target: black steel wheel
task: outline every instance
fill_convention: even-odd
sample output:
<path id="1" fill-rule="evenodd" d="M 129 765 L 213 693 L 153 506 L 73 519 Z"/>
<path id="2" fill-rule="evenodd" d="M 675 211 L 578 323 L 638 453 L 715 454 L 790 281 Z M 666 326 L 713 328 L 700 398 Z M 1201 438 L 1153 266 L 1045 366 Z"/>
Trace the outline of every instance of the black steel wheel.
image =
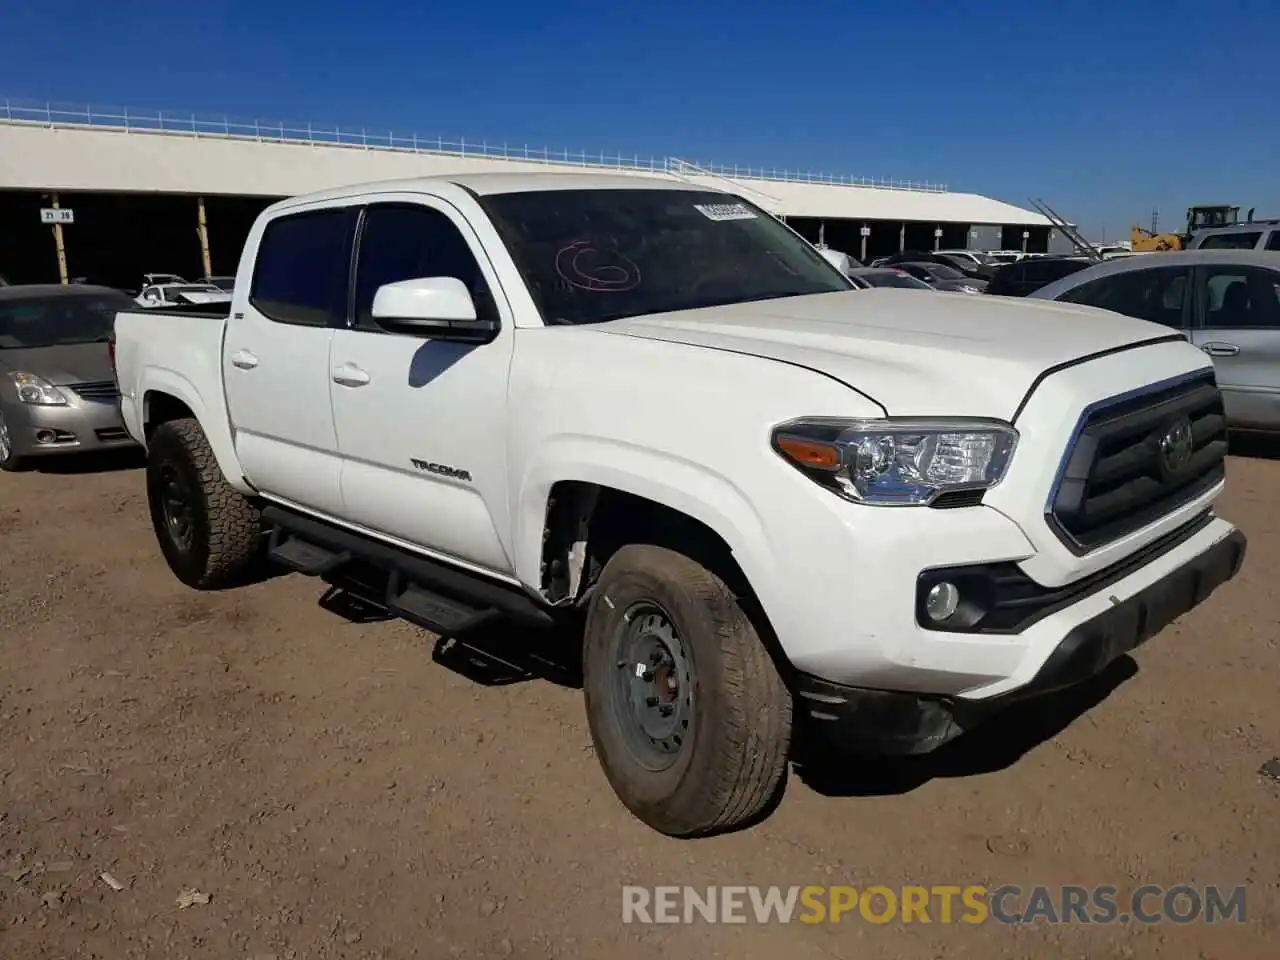
<path id="1" fill-rule="evenodd" d="M 632 813 L 655 830 L 677 837 L 703 836 L 746 826 L 765 813 L 784 787 L 793 711 L 790 695 L 772 659 L 735 594 L 716 573 L 677 551 L 653 545 L 633 544 L 622 547 L 609 559 L 596 585 L 588 613 L 584 639 L 584 689 L 588 719 L 598 759 L 615 793 Z"/>
<path id="2" fill-rule="evenodd" d="M 183 583 L 198 589 L 217 589 L 235 584 L 253 561 L 262 543 L 258 508 L 226 482 L 204 432 L 194 419 L 181 419 L 159 425 L 148 443 L 147 482 L 148 500 L 153 527 L 162 552 L 172 571 Z"/>

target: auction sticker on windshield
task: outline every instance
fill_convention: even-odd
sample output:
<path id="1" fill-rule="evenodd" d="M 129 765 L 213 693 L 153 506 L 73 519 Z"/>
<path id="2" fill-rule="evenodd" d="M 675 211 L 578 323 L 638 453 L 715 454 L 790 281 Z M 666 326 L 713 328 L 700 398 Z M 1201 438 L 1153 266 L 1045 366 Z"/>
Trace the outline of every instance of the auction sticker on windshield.
<path id="1" fill-rule="evenodd" d="M 695 208 L 710 220 L 717 221 L 750 220 L 759 218 L 757 214 L 741 203 L 725 203 L 723 204 L 694 204 Z"/>

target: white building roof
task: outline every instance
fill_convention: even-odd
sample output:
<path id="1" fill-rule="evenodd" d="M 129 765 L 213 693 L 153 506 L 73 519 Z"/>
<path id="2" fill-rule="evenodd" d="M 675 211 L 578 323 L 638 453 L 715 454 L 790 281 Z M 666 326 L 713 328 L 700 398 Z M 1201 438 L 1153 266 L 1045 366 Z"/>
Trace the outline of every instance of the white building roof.
<path id="1" fill-rule="evenodd" d="M 1049 225 L 1042 215 L 977 194 L 948 192 L 935 185 L 863 180 L 693 164 L 673 159 L 651 160 L 465 144 L 398 135 L 374 136 L 331 128 L 160 117 L 142 114 L 17 108 L 6 102 L 0 110 L 0 189 L 283 197 L 369 181 L 478 173 L 573 171 L 582 174 L 624 174 L 685 182 L 739 193 L 776 214 L 792 217 L 978 224 Z"/>

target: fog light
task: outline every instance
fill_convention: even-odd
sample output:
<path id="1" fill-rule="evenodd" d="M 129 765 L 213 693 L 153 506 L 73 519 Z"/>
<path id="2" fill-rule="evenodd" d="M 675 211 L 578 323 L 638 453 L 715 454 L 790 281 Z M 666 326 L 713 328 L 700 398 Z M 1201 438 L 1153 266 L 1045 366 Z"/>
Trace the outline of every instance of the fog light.
<path id="1" fill-rule="evenodd" d="M 926 598 L 925 607 L 927 614 L 933 621 L 938 622 L 945 620 L 954 614 L 959 604 L 960 596 L 958 588 L 950 582 L 941 582 L 934 585 L 929 591 Z"/>
<path id="2" fill-rule="evenodd" d="M 43 444 L 50 444 L 56 442 L 56 435 L 54 431 L 50 430 L 38 430 L 35 435 L 37 442 Z"/>

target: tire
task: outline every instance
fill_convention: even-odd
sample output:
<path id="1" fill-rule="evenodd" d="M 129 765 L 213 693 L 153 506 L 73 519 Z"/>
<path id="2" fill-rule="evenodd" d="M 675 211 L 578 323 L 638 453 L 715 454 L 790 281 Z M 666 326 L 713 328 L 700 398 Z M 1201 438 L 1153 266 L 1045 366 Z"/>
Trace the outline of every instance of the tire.
<path id="1" fill-rule="evenodd" d="M 27 460 L 16 456 L 13 452 L 11 436 L 2 410 L 0 410 L 0 470 L 8 472 L 18 472 L 26 469 Z"/>
<path id="2" fill-rule="evenodd" d="M 589 724 L 599 762 L 619 799 L 639 819 L 659 832 L 676 837 L 695 837 L 721 833 L 754 823 L 783 791 L 793 722 L 791 697 L 771 657 L 734 594 L 717 575 L 680 553 L 652 545 L 628 545 L 620 549 L 606 564 L 590 603 L 584 637 L 584 690 Z M 654 640 L 673 648 L 669 664 L 643 645 Z M 670 707 L 670 715 L 652 714 Z"/>
<path id="3" fill-rule="evenodd" d="M 226 482 L 206 437 L 196 420 L 189 418 L 165 422 L 157 428 L 149 444 L 146 476 L 149 507 L 155 534 L 170 569 L 185 585 L 202 590 L 215 590 L 236 584 L 256 557 L 261 543 L 260 511 Z"/>

